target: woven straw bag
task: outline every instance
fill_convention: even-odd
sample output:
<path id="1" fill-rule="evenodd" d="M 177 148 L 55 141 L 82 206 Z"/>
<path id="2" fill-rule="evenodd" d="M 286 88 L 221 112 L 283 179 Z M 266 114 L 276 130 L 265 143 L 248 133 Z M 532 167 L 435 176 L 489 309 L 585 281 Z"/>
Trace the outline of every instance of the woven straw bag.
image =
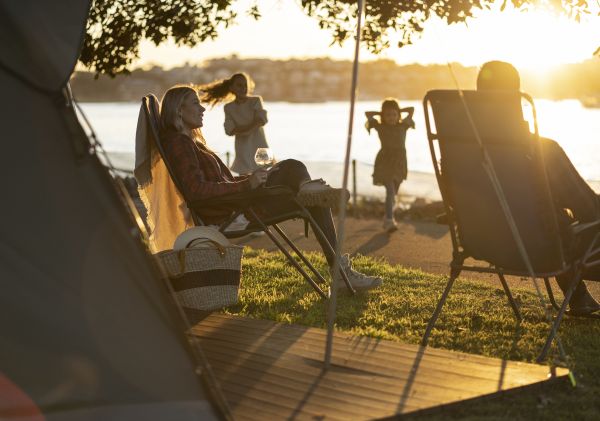
<path id="1" fill-rule="evenodd" d="M 164 269 L 176 294 L 177 300 L 182 307 L 192 308 L 197 310 L 212 311 L 237 303 L 241 272 L 241 262 L 243 247 L 231 244 L 222 234 L 212 227 L 194 227 L 179 236 L 175 244 L 174 250 L 166 250 L 155 255 Z"/>

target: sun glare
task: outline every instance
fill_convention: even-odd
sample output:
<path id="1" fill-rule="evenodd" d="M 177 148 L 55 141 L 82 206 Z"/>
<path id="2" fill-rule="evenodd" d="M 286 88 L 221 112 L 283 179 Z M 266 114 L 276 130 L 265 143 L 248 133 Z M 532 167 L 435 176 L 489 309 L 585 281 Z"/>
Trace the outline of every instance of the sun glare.
<path id="1" fill-rule="evenodd" d="M 524 70 L 534 71 L 542 75 L 559 64 L 578 62 L 591 58 L 594 51 L 600 44 L 600 18 L 591 17 L 578 23 L 565 17 L 557 16 L 549 12 L 541 11 L 520 12 L 515 10 L 503 11 L 492 10 L 481 12 L 464 24 L 447 25 L 439 19 L 428 22 L 422 37 L 415 45 L 395 50 L 392 57 L 400 62 L 414 61 L 423 63 L 458 62 L 467 65 L 479 65 L 484 62 L 497 59 L 507 61 Z"/>
<path id="2" fill-rule="evenodd" d="M 591 57 L 596 45 L 600 40 L 600 33 L 596 30 L 596 37 L 592 36 L 590 27 L 585 24 L 580 24 L 565 17 L 556 16 L 547 12 L 511 12 L 499 13 L 488 22 L 478 22 L 478 31 L 488 36 L 478 38 L 482 44 L 480 48 L 489 45 L 494 47 L 503 58 L 522 68 L 539 72 L 545 72 L 549 67 L 565 63 L 580 61 L 585 56 Z"/>

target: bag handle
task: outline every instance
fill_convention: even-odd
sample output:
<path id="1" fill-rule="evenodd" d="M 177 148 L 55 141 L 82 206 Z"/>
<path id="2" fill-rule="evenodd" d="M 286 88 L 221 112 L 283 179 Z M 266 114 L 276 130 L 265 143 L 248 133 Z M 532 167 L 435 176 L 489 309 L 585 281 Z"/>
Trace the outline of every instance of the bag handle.
<path id="1" fill-rule="evenodd" d="M 225 257 L 226 250 L 225 246 L 219 242 L 214 240 L 210 238 L 201 238 L 204 240 L 208 241 L 213 244 L 218 251 L 221 257 Z M 178 254 L 188 249 L 195 248 L 189 246 L 195 241 L 201 239 L 199 238 L 195 238 L 197 239 L 193 239 L 188 243 L 186 244 L 184 249 L 179 250 Z M 201 248 L 203 247 L 199 247 L 197 248 Z"/>
<path id="2" fill-rule="evenodd" d="M 186 254 L 186 250 L 191 250 L 195 247 L 189 247 L 189 245 L 196 240 L 192 240 L 184 249 L 177 251 L 177 256 L 179 264 L 179 274 L 175 275 L 168 274 L 172 277 L 176 278 L 184 275 L 185 271 Z M 226 253 L 226 248 L 219 243 L 210 239 L 206 239 L 213 244 L 221 257 L 224 258 Z M 198 249 L 202 249 L 200 246 Z"/>

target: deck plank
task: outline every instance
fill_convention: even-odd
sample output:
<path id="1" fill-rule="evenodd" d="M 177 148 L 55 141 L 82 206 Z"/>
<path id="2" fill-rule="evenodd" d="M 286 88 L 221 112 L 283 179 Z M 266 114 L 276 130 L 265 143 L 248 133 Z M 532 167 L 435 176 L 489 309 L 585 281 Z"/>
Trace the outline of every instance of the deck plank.
<path id="1" fill-rule="evenodd" d="M 331 369 L 323 372 L 322 365 L 326 334 L 325 330 L 221 314 L 212 314 L 192 328 L 190 333 L 199 338 L 236 418 L 245 420 L 282 419 L 360 420 L 385 417 L 425 409 L 473 398 L 498 394 L 508 390 L 536 385 L 548 380 L 549 368 L 544 366 L 503 360 L 370 338 L 358 337 L 335 332 L 334 337 L 334 350 Z M 557 368 L 553 381 L 566 376 L 569 371 Z"/>

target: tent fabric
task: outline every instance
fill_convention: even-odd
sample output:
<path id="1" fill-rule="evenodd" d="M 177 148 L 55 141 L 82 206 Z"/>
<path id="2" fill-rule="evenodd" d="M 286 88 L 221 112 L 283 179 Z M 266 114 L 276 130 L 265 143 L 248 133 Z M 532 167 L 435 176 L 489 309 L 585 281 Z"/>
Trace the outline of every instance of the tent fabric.
<path id="1" fill-rule="evenodd" d="M 136 132 L 135 176 L 138 183 L 140 196 L 148 212 L 147 221 L 150 233 L 149 239 L 151 251 L 154 253 L 173 248 L 174 242 L 179 234 L 194 226 L 191 214 L 181 194 L 175 185 L 165 164 L 151 137 L 153 136 L 143 102 L 139 114 Z M 158 115 L 158 110 L 153 111 Z"/>
<path id="2" fill-rule="evenodd" d="M 139 237 L 139 233 L 122 204 L 109 174 L 91 150 L 84 133 L 66 100 L 58 101 L 57 93 L 72 71 L 81 42 L 89 2 L 74 0 L 56 2 L 0 1 L 0 31 L 2 42 L 0 49 L 0 85 L 3 96 L 0 106 L 3 124 L 2 151 L 0 155 L 0 188 L 3 195 L 0 223 L 0 374 L 40 409 L 49 421 L 74 410 L 92 415 L 104 408 L 115 408 L 115 412 L 100 419 L 116 418 L 121 409 L 153 405 L 187 408 L 173 411 L 173 420 L 214 419 L 219 415 L 209 403 L 207 391 L 194 372 L 196 367 L 171 299 Z M 20 410 L 9 403 L 0 407 L 0 418 L 6 419 Z M 10 37 L 6 37 L 8 22 L 11 26 Z"/>
<path id="3" fill-rule="evenodd" d="M 83 0 L 56 1 L 34 0 L 0 0 L 0 66 L 19 78 L 36 87 L 47 92 L 59 92 L 69 78 L 77 60 L 82 43 L 90 2 Z"/>

